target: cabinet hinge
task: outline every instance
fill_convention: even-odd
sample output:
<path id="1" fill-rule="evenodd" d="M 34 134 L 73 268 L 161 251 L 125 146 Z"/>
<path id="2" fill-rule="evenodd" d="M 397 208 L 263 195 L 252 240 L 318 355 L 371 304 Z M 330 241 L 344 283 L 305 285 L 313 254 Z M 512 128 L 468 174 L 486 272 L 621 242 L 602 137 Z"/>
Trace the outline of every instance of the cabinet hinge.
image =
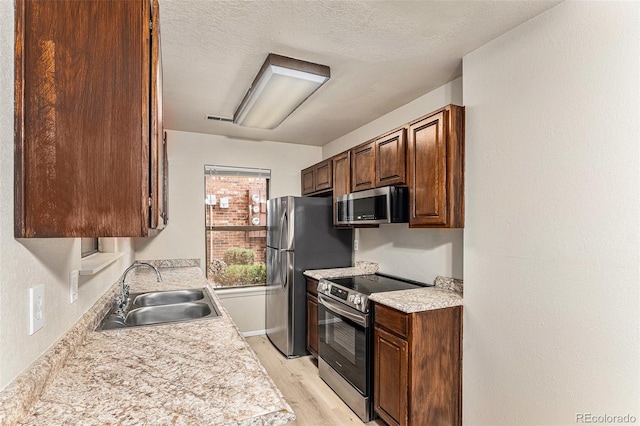
<path id="1" fill-rule="evenodd" d="M 151 207 L 152 205 L 152 197 L 149 197 L 148 200 L 148 206 Z"/>
<path id="2" fill-rule="evenodd" d="M 153 30 L 153 22 L 151 19 L 149 22 L 149 26 L 150 30 Z"/>

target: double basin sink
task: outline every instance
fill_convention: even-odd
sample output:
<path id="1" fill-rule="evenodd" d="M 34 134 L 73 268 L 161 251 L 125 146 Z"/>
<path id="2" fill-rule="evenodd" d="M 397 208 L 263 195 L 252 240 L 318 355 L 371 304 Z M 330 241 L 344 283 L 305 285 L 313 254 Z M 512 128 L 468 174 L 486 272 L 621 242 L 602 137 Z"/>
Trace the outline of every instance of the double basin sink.
<path id="1" fill-rule="evenodd" d="M 210 296 L 206 288 L 194 289 L 159 291 L 154 291 L 130 294 L 130 304 L 124 315 L 116 314 L 117 306 L 113 307 L 98 327 L 96 331 L 115 329 L 189 321 L 216 317 L 220 315 L 219 311 Z"/>

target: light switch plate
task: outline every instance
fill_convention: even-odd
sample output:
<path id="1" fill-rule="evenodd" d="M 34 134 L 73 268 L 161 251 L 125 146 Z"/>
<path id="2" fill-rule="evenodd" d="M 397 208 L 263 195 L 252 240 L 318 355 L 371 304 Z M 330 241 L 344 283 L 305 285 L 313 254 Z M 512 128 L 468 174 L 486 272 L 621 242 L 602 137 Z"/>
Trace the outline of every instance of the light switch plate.
<path id="1" fill-rule="evenodd" d="M 359 247 L 358 241 L 359 240 L 355 239 L 353 245 L 353 249 L 354 251 L 358 251 Z"/>
<path id="2" fill-rule="evenodd" d="M 40 286 L 33 287 L 29 289 L 29 306 L 30 320 L 29 335 L 33 334 L 44 326 L 44 285 L 38 285 Z"/>
<path id="3" fill-rule="evenodd" d="M 74 270 L 70 272 L 69 281 L 69 287 L 70 303 L 74 303 L 77 300 L 78 296 L 78 290 L 79 272 L 78 270 Z"/>

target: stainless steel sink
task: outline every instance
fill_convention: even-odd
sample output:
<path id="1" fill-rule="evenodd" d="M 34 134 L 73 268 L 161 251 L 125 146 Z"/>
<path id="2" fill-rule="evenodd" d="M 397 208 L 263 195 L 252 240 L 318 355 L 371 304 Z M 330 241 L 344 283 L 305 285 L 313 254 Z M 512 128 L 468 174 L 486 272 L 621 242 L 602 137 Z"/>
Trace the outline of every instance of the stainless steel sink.
<path id="1" fill-rule="evenodd" d="M 136 326 L 188 320 L 196 319 L 205 317 L 212 312 L 207 304 L 196 302 L 181 303 L 138 308 L 129 311 L 125 318 L 125 323 L 129 326 Z"/>
<path id="2" fill-rule="evenodd" d="M 132 297 L 132 304 L 139 307 L 162 305 L 198 301 L 204 299 L 205 296 L 203 290 L 199 289 L 187 289 L 185 290 L 159 291 L 140 294 L 135 297 Z"/>
<path id="3" fill-rule="evenodd" d="M 124 315 L 117 315 L 117 306 L 113 307 L 96 330 L 98 331 L 116 329 L 190 321 L 218 317 L 220 313 L 207 290 L 203 289 L 196 289 L 157 291 L 131 294 L 131 301 Z"/>

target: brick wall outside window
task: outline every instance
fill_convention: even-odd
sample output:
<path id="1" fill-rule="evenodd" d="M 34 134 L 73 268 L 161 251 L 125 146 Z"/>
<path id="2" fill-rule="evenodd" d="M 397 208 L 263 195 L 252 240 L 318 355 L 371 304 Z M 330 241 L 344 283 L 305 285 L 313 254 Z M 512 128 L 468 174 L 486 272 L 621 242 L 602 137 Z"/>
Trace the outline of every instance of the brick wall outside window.
<path id="1" fill-rule="evenodd" d="M 205 175 L 205 218 L 206 226 L 250 226 L 255 225 L 252 219 L 257 218 L 259 226 L 266 226 L 266 218 L 267 179 L 262 178 L 235 176 L 217 176 Z M 225 251 L 235 248 L 249 249 L 253 251 L 255 257 L 254 264 L 264 264 L 266 252 L 266 230 L 244 230 L 240 231 L 222 230 L 206 230 L 207 277 L 220 286 L 230 286 L 216 281 L 212 266 L 219 265 L 215 260 L 223 260 Z M 258 283 L 242 283 L 237 285 L 255 285 Z M 228 204 L 227 208 L 222 207 L 225 198 Z M 257 193 L 257 198 L 253 197 Z"/>

